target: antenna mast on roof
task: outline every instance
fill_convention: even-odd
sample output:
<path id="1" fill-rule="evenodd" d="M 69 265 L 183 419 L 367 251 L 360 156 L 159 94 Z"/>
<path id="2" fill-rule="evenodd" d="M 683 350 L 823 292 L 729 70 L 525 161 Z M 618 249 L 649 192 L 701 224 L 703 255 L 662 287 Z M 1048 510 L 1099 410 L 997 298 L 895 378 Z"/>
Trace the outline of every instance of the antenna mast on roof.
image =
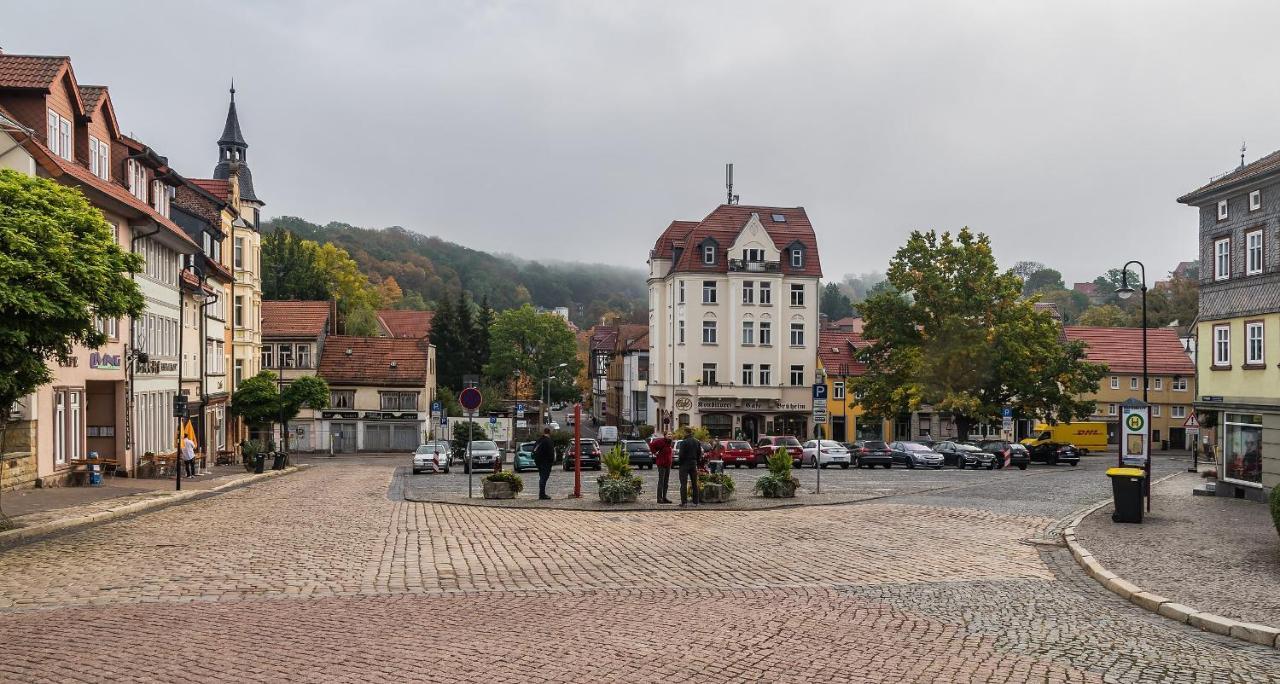
<path id="1" fill-rule="evenodd" d="M 739 196 L 733 193 L 733 163 L 726 163 L 726 178 L 727 204 L 732 205 L 738 204 Z"/>
<path id="2" fill-rule="evenodd" d="M 1245 159 L 1246 145 L 1244 140 L 1242 143 L 1240 150 L 1240 160 L 1241 158 L 1240 165 L 1242 169 L 1245 165 Z"/>

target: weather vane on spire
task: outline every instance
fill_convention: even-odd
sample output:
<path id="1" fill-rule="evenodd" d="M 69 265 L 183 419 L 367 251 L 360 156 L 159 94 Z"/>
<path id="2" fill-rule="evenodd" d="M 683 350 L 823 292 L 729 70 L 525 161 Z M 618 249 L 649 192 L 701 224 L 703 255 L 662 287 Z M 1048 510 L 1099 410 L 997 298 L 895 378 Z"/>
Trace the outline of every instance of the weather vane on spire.
<path id="1" fill-rule="evenodd" d="M 1242 168 L 1245 164 L 1245 160 L 1246 144 L 1242 139 L 1242 144 L 1240 150 L 1240 165 Z"/>

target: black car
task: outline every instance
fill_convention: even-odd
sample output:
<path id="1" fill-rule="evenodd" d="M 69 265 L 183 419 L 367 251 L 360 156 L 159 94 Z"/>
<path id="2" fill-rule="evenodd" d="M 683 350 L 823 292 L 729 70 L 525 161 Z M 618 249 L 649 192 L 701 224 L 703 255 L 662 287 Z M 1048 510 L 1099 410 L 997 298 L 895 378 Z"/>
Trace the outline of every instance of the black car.
<path id="1" fill-rule="evenodd" d="M 901 442 L 893 442 L 889 446 L 893 463 L 900 463 L 911 469 L 918 467 L 926 467 L 941 469 L 944 463 L 944 459 L 942 455 L 934 451 L 929 447 L 916 442 L 905 441 Z"/>
<path id="2" fill-rule="evenodd" d="M 641 440 L 628 440 L 623 443 L 623 447 L 628 454 L 630 464 L 635 467 L 652 469 L 654 466 L 654 458 L 647 443 Z"/>
<path id="3" fill-rule="evenodd" d="M 1067 463 L 1073 466 L 1078 466 L 1080 458 L 1080 451 L 1073 445 L 1064 443 L 1047 442 L 1028 448 L 1030 460 L 1045 463 L 1049 465 L 1056 465 L 1060 463 Z"/>
<path id="4" fill-rule="evenodd" d="M 961 469 L 968 467 L 977 468 L 984 467 L 991 470 L 995 467 L 995 458 L 993 454 L 984 451 L 974 445 L 963 442 L 953 441 L 944 441 L 934 445 L 934 450 L 943 455 L 946 464 Z"/>
<path id="5" fill-rule="evenodd" d="M 593 439 L 581 439 L 579 452 L 581 456 L 581 467 L 585 469 L 600 470 L 602 464 L 601 457 L 602 453 L 599 443 Z M 570 471 L 575 470 L 575 463 L 577 459 L 574 454 L 571 443 L 564 458 L 564 471 Z"/>
<path id="6" fill-rule="evenodd" d="M 871 468 L 879 465 L 887 469 L 892 467 L 893 460 L 891 451 L 886 442 L 879 440 L 861 440 L 853 443 L 850 448 L 854 464 L 860 468 L 866 467 Z"/>
<path id="7" fill-rule="evenodd" d="M 1004 468 L 1007 460 L 1008 465 L 1017 467 L 1022 470 L 1026 469 L 1030 462 L 1030 455 L 1026 447 L 1018 443 L 1001 440 L 989 440 L 982 442 L 979 446 L 982 450 L 995 456 L 995 468 L 1000 469 Z"/>

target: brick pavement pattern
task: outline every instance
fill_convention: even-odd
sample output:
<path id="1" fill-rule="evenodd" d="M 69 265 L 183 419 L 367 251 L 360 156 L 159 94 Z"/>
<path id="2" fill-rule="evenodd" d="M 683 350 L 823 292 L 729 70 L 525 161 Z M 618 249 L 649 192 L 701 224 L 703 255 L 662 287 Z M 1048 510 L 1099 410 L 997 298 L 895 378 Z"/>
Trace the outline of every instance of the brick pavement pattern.
<path id="1" fill-rule="evenodd" d="M 495 509 L 398 501 L 390 464 L 325 466 L 197 502 L 52 538 L 0 553 L 0 630 L 6 646 L 0 681 L 470 681 L 503 682 L 586 681 L 869 681 L 873 682 L 1278 681 L 1280 661 L 1276 651 L 1231 641 L 1144 613 L 1085 579 L 1064 552 L 1022 543 L 1044 532 L 1051 519 L 971 508 L 876 503 L 770 511 L 610 513 Z"/>

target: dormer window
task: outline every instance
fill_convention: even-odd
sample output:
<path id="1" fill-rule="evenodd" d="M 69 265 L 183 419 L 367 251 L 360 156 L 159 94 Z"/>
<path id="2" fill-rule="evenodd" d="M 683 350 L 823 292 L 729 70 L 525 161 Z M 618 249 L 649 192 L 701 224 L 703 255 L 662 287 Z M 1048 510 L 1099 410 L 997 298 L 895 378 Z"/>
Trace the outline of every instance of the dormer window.
<path id="1" fill-rule="evenodd" d="M 110 149 L 109 145 L 93 136 L 89 136 L 89 161 L 91 173 L 105 180 L 110 180 Z"/>
<path id="2" fill-rule="evenodd" d="M 704 264 L 712 265 L 716 263 L 715 245 L 705 245 L 703 248 L 703 260 Z"/>
<path id="3" fill-rule="evenodd" d="M 803 250 L 798 247 L 793 247 L 790 251 L 790 262 L 792 268 L 803 268 Z"/>
<path id="4" fill-rule="evenodd" d="M 73 145 L 73 135 L 71 122 L 53 110 L 48 110 L 47 146 L 53 153 L 67 160 L 74 160 Z"/>
<path id="5" fill-rule="evenodd" d="M 135 160 L 127 159 L 126 170 L 130 194 L 145 202 L 147 199 L 147 192 L 148 188 L 145 168 Z"/>
<path id="6" fill-rule="evenodd" d="M 1224 220 L 1228 218 L 1228 203 L 1225 199 L 1219 201 L 1217 207 L 1217 214 L 1218 220 Z"/>
<path id="7" fill-rule="evenodd" d="M 151 184 L 151 200 L 152 208 L 162 216 L 168 218 L 170 215 L 170 210 L 171 188 L 159 180 L 153 180 Z"/>

